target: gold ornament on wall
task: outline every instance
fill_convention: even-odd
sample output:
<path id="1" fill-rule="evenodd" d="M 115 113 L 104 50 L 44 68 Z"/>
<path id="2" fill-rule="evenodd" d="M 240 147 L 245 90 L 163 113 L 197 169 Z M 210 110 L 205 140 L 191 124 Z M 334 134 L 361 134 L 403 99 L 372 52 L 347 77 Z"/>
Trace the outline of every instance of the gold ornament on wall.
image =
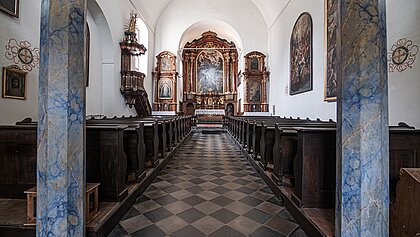
<path id="1" fill-rule="evenodd" d="M 30 42 L 25 40 L 19 42 L 15 39 L 11 38 L 8 43 L 5 47 L 6 51 L 4 56 L 9 60 L 13 61 L 16 65 L 20 66 L 21 69 L 25 71 L 32 71 L 33 68 L 39 68 L 39 48 L 33 48 Z"/>

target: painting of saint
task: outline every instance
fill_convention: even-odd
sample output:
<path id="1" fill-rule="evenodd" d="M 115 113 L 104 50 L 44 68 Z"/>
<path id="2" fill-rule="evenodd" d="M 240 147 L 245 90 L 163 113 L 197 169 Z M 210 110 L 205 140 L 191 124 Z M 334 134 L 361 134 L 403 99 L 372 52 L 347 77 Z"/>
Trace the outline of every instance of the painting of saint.
<path id="1" fill-rule="evenodd" d="M 223 58 L 220 52 L 216 50 L 208 49 L 210 50 L 203 50 L 197 58 L 197 92 L 202 93 L 208 93 L 212 92 L 216 94 L 223 93 Z"/>
<path id="2" fill-rule="evenodd" d="M 290 95 L 293 95 L 301 93 L 312 90 L 312 21 L 311 16 L 307 13 L 302 13 L 296 22 L 292 32 L 290 46 L 290 57 L 291 55 L 290 64 Z"/>
<path id="3" fill-rule="evenodd" d="M 251 70 L 258 70 L 259 68 L 258 62 L 258 58 L 256 57 L 255 57 L 251 59 Z"/>
<path id="4" fill-rule="evenodd" d="M 171 99 L 172 97 L 172 89 L 170 80 L 166 79 L 162 79 L 164 80 L 160 80 L 159 87 L 159 98 L 162 99 Z"/>
<path id="5" fill-rule="evenodd" d="M 25 99 L 26 99 L 26 75 L 27 73 L 17 68 L 11 67 L 3 67 L 3 98 Z"/>
<path id="6" fill-rule="evenodd" d="M 257 81 L 250 81 L 249 84 L 248 88 L 249 100 L 251 102 L 260 102 L 261 92 L 261 87 L 259 82 Z"/>
<path id="7" fill-rule="evenodd" d="M 162 57 L 161 64 L 161 71 L 170 71 L 171 69 L 171 60 L 167 57 Z"/>

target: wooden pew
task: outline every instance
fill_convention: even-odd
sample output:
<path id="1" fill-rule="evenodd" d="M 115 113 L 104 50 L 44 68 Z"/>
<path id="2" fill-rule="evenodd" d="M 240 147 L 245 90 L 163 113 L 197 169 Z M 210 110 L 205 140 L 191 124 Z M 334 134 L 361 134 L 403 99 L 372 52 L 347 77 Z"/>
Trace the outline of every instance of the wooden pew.
<path id="1" fill-rule="evenodd" d="M 396 197 L 395 202 L 391 204 L 390 213 L 390 237 L 411 237 L 420 236 L 420 220 L 419 216 L 420 210 L 420 168 L 402 168 L 400 171 L 400 179 L 397 184 L 396 191 Z"/>
<path id="2" fill-rule="evenodd" d="M 297 154 L 293 161 L 295 185 L 292 197 L 292 201 L 300 207 L 333 208 L 335 195 L 335 171 L 336 151 L 335 147 L 336 143 L 336 128 L 289 128 L 295 130 L 298 138 L 297 143 Z M 391 180 L 398 180 L 400 168 L 420 168 L 420 130 L 397 127 L 390 127 L 390 157 L 389 161 L 390 183 L 390 196 L 392 201 L 396 193 L 396 182 Z"/>
<path id="3" fill-rule="evenodd" d="M 126 154 L 127 158 L 127 181 L 130 182 L 135 181 L 139 182 L 145 177 L 146 173 L 145 161 L 146 153 L 146 147 L 144 135 L 144 123 L 137 123 L 126 121 L 110 120 L 106 123 L 102 120 L 91 119 L 86 121 L 87 126 L 92 125 L 92 126 L 99 125 L 125 125 L 128 127 L 124 131 L 123 137 L 124 139 L 124 150 Z"/>
<path id="4" fill-rule="evenodd" d="M 151 119 L 143 120 L 140 118 L 128 118 L 123 117 L 119 118 L 90 120 L 86 123 L 93 124 L 124 124 L 128 125 L 132 124 L 140 126 L 143 126 L 143 139 L 137 139 L 137 148 L 141 149 L 138 154 L 137 158 L 132 158 L 129 160 L 143 160 L 143 152 L 144 154 L 144 160 L 143 164 L 146 164 L 146 167 L 154 167 L 158 164 L 159 148 L 160 138 L 159 140 L 159 129 L 157 120 L 149 120 Z M 138 167 L 137 161 L 131 166 Z M 131 139 L 135 139 L 135 137 L 131 136 Z M 163 136 L 161 139 L 163 142 Z M 144 144 L 143 146 L 142 141 Z"/>
<path id="5" fill-rule="evenodd" d="M 27 126 L 0 126 L 0 187 L 0 198 L 22 199 L 26 198 L 24 191 L 33 187 L 36 183 L 36 172 L 37 150 L 37 127 L 29 125 Z"/>
<path id="6" fill-rule="evenodd" d="M 127 126 L 119 125 L 117 126 L 87 126 L 86 131 L 86 152 L 87 182 L 94 183 L 100 183 L 99 191 L 101 200 L 106 201 L 120 201 L 126 197 L 128 192 L 125 180 L 126 178 L 127 160 L 123 146 L 123 134 Z M 12 198 L 25 199 L 24 191 L 31 188 L 36 185 L 37 129 L 36 123 L 32 122 L 26 125 L 6 126 L 0 126 L 0 141 L 1 161 L 2 167 L 9 167 L 5 169 L 1 169 L 0 178 L 0 198 Z"/>

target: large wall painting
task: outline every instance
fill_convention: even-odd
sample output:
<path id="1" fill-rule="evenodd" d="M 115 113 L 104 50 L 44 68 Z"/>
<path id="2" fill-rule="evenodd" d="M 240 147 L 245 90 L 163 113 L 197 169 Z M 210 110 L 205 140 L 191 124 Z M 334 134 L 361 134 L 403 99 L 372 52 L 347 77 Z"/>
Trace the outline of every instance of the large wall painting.
<path id="1" fill-rule="evenodd" d="M 296 22 L 292 32 L 290 46 L 291 52 L 290 57 L 291 55 L 290 68 L 291 66 L 290 85 L 290 95 L 293 95 L 301 93 L 312 90 L 312 20 L 310 14 L 305 12 L 301 14 Z"/>
<path id="2" fill-rule="evenodd" d="M 337 66 L 337 42 L 338 20 L 338 0 L 325 0 L 325 30 L 325 70 L 324 101 L 336 101 L 337 93 L 337 74 L 338 70 Z"/>
<path id="3" fill-rule="evenodd" d="M 216 94 L 223 93 L 223 56 L 216 50 L 208 49 L 210 50 L 204 50 L 198 55 L 197 60 L 197 93 L 214 93 Z"/>

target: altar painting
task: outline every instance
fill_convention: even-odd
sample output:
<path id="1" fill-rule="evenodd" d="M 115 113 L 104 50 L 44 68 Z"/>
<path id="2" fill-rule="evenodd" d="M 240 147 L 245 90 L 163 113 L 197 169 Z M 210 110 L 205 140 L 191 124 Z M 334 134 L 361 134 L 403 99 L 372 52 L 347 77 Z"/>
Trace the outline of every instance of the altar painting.
<path id="1" fill-rule="evenodd" d="M 172 91 L 171 80 L 164 78 L 166 79 L 161 79 L 159 82 L 159 98 L 162 99 L 171 99 L 172 97 Z"/>
<path id="2" fill-rule="evenodd" d="M 217 94 L 219 93 L 223 93 L 223 57 L 218 51 L 214 50 L 203 50 L 197 58 L 197 93 L 213 93 Z"/>

